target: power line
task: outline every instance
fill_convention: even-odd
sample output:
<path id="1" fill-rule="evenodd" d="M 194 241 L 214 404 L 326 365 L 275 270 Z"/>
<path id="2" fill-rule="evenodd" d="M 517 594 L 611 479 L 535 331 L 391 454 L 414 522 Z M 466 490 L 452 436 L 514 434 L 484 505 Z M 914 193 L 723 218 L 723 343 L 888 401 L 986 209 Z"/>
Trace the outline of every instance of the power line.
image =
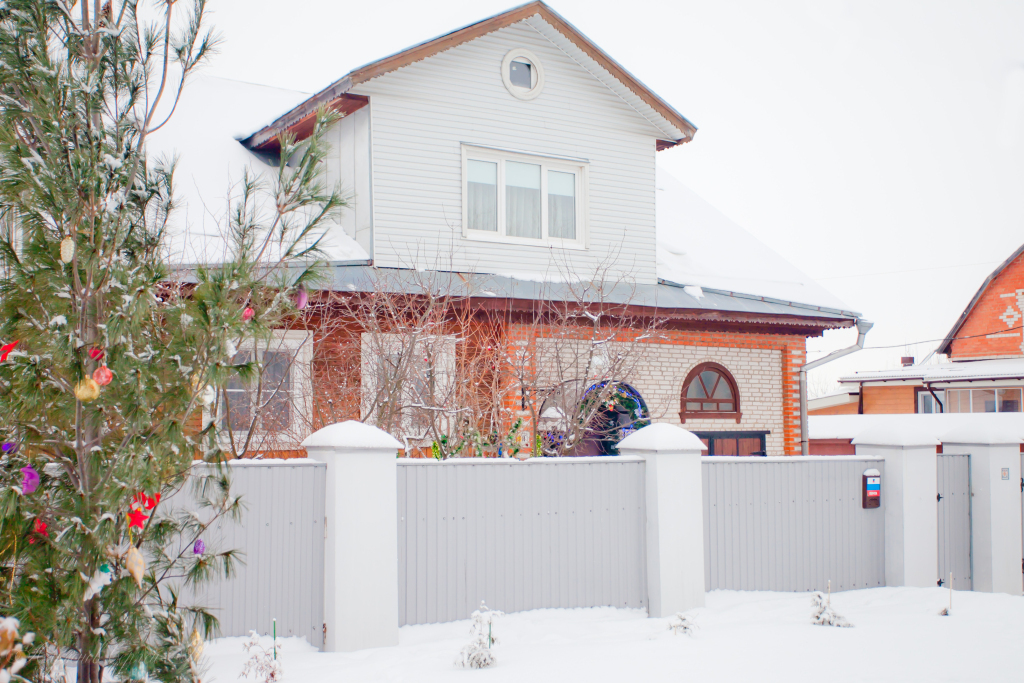
<path id="1" fill-rule="evenodd" d="M 905 270 L 884 270 L 880 272 L 858 272 L 845 275 L 828 275 L 823 278 L 816 278 L 813 280 L 842 280 L 852 278 L 872 278 L 877 275 L 894 275 L 906 272 L 923 272 L 927 270 L 945 270 L 949 268 L 967 268 L 978 265 L 994 265 L 1000 261 L 984 261 L 980 263 L 956 263 L 952 265 L 940 265 L 930 266 L 926 268 L 912 268 Z"/>
<path id="2" fill-rule="evenodd" d="M 920 344 L 946 341 L 945 337 L 937 339 L 925 340 L 887 346 L 877 346 L 865 347 L 865 350 L 880 350 L 898 348 Z M 959 336 L 951 338 L 950 341 L 970 339 L 984 337 L 994 334 L 998 334 L 1024 329 L 1024 324 L 1004 330 L 998 330 L 975 335 Z"/>

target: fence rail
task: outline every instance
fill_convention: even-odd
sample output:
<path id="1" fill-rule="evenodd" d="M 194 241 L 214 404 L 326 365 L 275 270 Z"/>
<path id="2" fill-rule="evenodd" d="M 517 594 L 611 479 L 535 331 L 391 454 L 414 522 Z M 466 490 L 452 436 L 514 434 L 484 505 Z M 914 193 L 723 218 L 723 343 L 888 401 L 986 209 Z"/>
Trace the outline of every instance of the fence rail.
<path id="1" fill-rule="evenodd" d="M 399 623 L 405 625 L 466 619 L 483 599 L 491 607 L 508 612 L 550 607 L 586 607 L 593 606 L 644 607 L 647 603 L 645 553 L 644 462 L 641 458 L 541 458 L 524 462 L 489 459 L 437 461 L 400 458 L 398 467 Z"/>
<path id="2" fill-rule="evenodd" d="M 708 457 L 702 458 L 706 589 L 798 591 L 824 590 L 829 580 L 834 591 L 885 585 L 884 548 L 884 518 L 885 492 L 884 463 L 881 458 L 848 456 L 752 458 Z M 862 472 L 870 467 L 883 471 L 882 509 L 861 509 Z"/>

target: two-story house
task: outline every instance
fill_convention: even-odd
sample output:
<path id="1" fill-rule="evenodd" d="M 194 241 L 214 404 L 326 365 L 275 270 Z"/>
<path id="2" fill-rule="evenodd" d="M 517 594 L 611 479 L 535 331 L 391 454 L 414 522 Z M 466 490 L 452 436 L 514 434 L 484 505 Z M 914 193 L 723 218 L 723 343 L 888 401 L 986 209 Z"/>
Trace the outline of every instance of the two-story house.
<path id="1" fill-rule="evenodd" d="M 259 177 L 275 162 L 282 130 L 308 137 L 317 108 L 327 106 L 343 115 L 331 131 L 326 179 L 342 187 L 351 200 L 329 240 L 330 291 L 339 297 L 368 292 L 374 276 L 432 273 L 455 274 L 464 285 L 460 300 L 488 311 L 503 310 L 499 345 L 568 344 L 537 321 L 537 302 L 573 298 L 574 282 L 613 281 L 604 304 L 620 306 L 630 320 L 656 322 L 657 334 L 623 341 L 644 346 L 628 377 L 628 393 L 646 419 L 679 423 L 703 437 L 712 454 L 799 453 L 799 367 L 805 363 L 805 338 L 854 324 L 858 317 L 797 269 L 658 168 L 656 159 L 693 140 L 695 126 L 544 3 L 532 2 L 359 67 L 314 96 L 205 77 L 195 80 L 166 132 L 153 136 L 153 150 L 182 154 L 177 177 L 185 238 L 179 243 L 184 261 L 209 257 L 225 213 L 224 190 L 237 181 L 244 165 Z M 315 333 L 286 378 L 292 407 L 280 413 L 286 421 L 337 394 L 339 384 L 361 384 L 365 401 L 368 346 L 356 338 L 348 355 L 338 350 L 342 336 Z M 526 404 L 547 400 L 542 392 L 520 392 L 512 382 L 506 396 L 491 397 L 531 415 L 547 415 L 548 427 L 528 419 L 518 427 L 520 443 L 533 445 L 538 430 L 557 429 L 557 412 Z M 347 402 L 348 417 L 360 417 L 360 402 Z M 324 315 L 345 315 L 341 306 Z"/>

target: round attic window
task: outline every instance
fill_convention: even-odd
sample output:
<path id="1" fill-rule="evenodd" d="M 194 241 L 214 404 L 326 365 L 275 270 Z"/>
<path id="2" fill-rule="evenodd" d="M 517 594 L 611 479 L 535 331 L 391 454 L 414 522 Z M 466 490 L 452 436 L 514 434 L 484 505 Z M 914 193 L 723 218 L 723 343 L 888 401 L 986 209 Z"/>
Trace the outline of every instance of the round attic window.
<path id="1" fill-rule="evenodd" d="M 501 72 L 502 80 L 507 90 L 515 97 L 522 100 L 532 100 L 540 94 L 544 86 L 544 73 L 543 66 L 532 52 L 524 48 L 515 48 L 507 53 L 502 61 Z"/>

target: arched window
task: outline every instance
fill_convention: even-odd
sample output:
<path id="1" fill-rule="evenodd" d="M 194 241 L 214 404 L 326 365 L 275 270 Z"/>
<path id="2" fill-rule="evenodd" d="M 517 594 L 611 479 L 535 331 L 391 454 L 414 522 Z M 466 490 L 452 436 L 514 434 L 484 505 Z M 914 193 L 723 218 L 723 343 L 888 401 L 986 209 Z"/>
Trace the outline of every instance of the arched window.
<path id="1" fill-rule="evenodd" d="M 683 385 L 681 400 L 680 421 L 685 424 L 687 418 L 728 418 L 735 419 L 737 423 L 741 421 L 740 398 L 735 381 L 727 369 L 719 364 L 709 362 L 700 364 L 690 371 Z"/>

